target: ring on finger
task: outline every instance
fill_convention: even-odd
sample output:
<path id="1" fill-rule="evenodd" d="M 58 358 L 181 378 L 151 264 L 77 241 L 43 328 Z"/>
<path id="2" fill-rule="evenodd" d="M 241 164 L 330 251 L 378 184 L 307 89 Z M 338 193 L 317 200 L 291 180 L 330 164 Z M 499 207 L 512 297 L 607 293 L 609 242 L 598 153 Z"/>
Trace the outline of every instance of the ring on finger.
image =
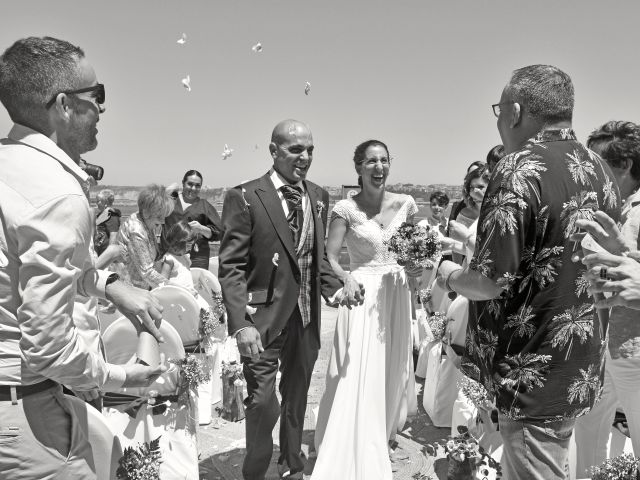
<path id="1" fill-rule="evenodd" d="M 609 280 L 607 267 L 604 267 L 604 266 L 600 268 L 599 277 L 604 280 Z"/>

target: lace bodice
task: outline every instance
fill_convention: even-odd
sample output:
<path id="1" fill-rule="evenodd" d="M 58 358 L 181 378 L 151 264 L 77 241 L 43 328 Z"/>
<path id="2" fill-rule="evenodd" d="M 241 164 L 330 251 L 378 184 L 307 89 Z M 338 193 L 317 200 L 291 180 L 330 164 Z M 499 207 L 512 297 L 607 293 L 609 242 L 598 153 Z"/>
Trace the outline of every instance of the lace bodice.
<path id="1" fill-rule="evenodd" d="M 342 200 L 336 203 L 332 212 L 332 217 L 337 216 L 344 219 L 347 223 L 346 244 L 352 267 L 361 265 L 396 264 L 396 260 L 385 244 L 407 218 L 415 214 L 418 210 L 414 199 L 408 195 L 401 195 L 397 201 L 400 206 L 394 218 L 386 227 L 382 227 L 377 221 L 368 218 L 366 213 L 359 208 L 355 201 L 350 198 Z"/>

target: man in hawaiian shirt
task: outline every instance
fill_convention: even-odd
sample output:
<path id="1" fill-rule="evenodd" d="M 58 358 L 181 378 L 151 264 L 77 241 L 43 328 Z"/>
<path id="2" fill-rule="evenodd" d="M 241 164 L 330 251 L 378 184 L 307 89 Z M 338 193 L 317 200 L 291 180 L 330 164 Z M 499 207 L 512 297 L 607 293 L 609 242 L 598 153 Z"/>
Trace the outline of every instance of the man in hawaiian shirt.
<path id="1" fill-rule="evenodd" d="M 587 413 L 601 393 L 605 340 L 602 326 L 586 290 L 585 267 L 570 260 L 580 245 L 570 240 L 578 219 L 592 219 L 595 210 L 603 210 L 615 219 L 619 217 L 620 197 L 610 169 L 600 158 L 577 141 L 571 127 L 574 93 L 570 76 L 553 66 L 534 65 L 516 70 L 493 108 L 507 156 L 498 164 L 489 184 L 480 213 L 475 254 L 468 268 L 464 269 L 450 262 L 444 262 L 439 269 L 441 283 L 470 299 L 466 352 L 462 367 L 466 374 L 480 380 L 490 393 L 495 394 L 500 430 L 504 442 L 503 471 L 505 479 L 565 479 L 569 441 L 576 417 Z"/>

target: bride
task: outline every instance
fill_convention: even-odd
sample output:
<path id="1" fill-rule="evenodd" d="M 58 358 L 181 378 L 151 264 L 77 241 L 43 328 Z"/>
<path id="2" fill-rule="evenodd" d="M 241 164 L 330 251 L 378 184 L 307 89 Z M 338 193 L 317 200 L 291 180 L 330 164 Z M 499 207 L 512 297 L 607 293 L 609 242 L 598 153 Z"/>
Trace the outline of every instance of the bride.
<path id="1" fill-rule="evenodd" d="M 406 269 L 399 265 L 385 244 L 403 222 L 412 222 L 418 207 L 412 197 L 384 191 L 391 162 L 387 146 L 378 140 L 369 140 L 356 147 L 354 160 L 362 191 L 349 199 L 339 201 L 333 209 L 327 245 L 327 255 L 333 269 L 343 281 L 346 295 L 358 291 L 361 283 L 365 289 L 364 304 L 349 308 L 340 306 L 326 380 L 326 388 L 320 403 L 315 438 L 318 455 L 311 480 L 391 480 L 392 474 L 388 443 L 403 426 L 408 416 L 417 410 L 411 350 L 411 312 L 408 276 L 420 276 L 422 269 Z M 350 272 L 343 270 L 338 262 L 341 248 L 345 238 L 350 259 Z"/>

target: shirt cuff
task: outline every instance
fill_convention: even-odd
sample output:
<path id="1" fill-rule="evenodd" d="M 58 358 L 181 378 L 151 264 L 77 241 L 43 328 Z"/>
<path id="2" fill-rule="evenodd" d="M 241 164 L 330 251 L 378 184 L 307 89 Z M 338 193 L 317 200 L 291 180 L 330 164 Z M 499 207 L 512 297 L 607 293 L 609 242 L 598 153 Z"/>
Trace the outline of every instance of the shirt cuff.
<path id="1" fill-rule="evenodd" d="M 328 303 L 331 305 L 337 303 L 337 298 L 341 295 L 343 291 L 343 287 L 341 287 L 330 297 L 328 299 Z"/>
<path id="2" fill-rule="evenodd" d="M 98 297 L 106 300 L 106 282 L 108 278 L 113 272 L 105 270 L 98 270 L 94 268 L 86 271 L 82 278 L 81 286 L 82 290 L 81 294 L 88 297 Z"/>
<path id="3" fill-rule="evenodd" d="M 234 332 L 231 336 L 233 337 L 231 338 L 236 338 L 239 333 L 244 330 L 251 327 L 248 326 L 247 327 L 243 327 Z"/>
<path id="4" fill-rule="evenodd" d="M 104 385 L 102 385 L 100 389 L 104 391 L 112 391 L 119 390 L 123 385 L 126 379 L 126 371 L 122 366 L 113 364 L 107 364 L 108 368 L 108 377 Z"/>

